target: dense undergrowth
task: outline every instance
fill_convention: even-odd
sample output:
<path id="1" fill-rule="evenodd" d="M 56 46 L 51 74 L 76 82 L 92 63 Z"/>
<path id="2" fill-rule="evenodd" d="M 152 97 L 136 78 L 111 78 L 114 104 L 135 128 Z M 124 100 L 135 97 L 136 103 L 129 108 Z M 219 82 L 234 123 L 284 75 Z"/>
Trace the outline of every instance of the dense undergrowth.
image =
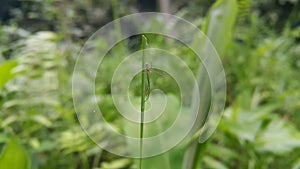
<path id="1" fill-rule="evenodd" d="M 189 3 L 179 1 L 172 6 L 177 9 L 174 13 L 190 21 L 208 34 L 208 28 L 217 34 L 208 35 L 216 46 L 224 66 L 227 80 L 227 99 L 224 115 L 215 133 L 206 143 L 197 146 L 196 154 L 185 153 L 187 148 L 182 146 L 156 158 L 145 159 L 144 168 L 158 168 L 164 164 L 164 168 L 181 168 L 184 158 L 195 157 L 192 168 L 216 168 L 220 169 L 239 168 L 259 169 L 276 168 L 300 168 L 300 61 L 300 44 L 299 1 L 280 0 L 275 2 L 242 0 L 236 2 L 238 12 L 222 10 L 224 16 L 232 16 L 234 20 L 226 19 L 216 25 L 209 25 L 214 18 L 210 14 L 224 3 L 233 1 L 220 0 L 208 11 L 202 8 L 211 6 L 212 2 L 193 1 Z M 0 157 L 0 169 L 11 165 L 19 169 L 29 167 L 34 169 L 71 168 L 90 169 L 135 168 L 139 163 L 135 160 L 119 157 L 98 148 L 83 132 L 77 120 L 72 101 L 71 78 L 74 64 L 81 47 L 88 36 L 99 27 L 96 21 L 101 20 L 102 25 L 114 17 L 131 13 L 130 9 L 135 7 L 134 3 L 109 3 L 77 0 L 70 4 L 66 1 L 34 1 L 29 4 L 22 2 L 19 7 L 12 10 L 13 16 L 0 25 L 0 149 L 3 153 Z M 122 132 L 126 132 L 119 117 L 110 95 L 110 81 L 109 80 L 121 58 L 117 49 L 111 51 L 103 69 L 96 79 L 98 102 L 106 119 Z M 185 55 L 182 59 L 195 71 L 200 64 L 193 59 L 194 54 L 187 48 L 157 35 L 148 35 L 149 47 L 159 47 L 173 52 L 180 56 Z M 166 92 L 174 104 L 178 103 L 178 86 L 165 84 L 174 84 L 173 78 L 163 78 L 153 74 L 153 84 Z M 128 51 L 134 51 L 139 45 L 140 41 L 135 38 L 121 42 L 128 45 Z M 130 89 L 133 96 L 139 97 L 139 80 L 133 80 Z M 101 139 L 101 125 L 94 127 L 93 132 Z M 105 43 L 100 40 L 94 43 L 101 47 L 105 47 Z M 198 6 L 203 12 L 193 9 Z M 19 162 L 12 161 L 14 156 Z M 170 112 L 177 108 L 170 107 Z M 35 8 L 40 4 L 42 8 Z M 231 36 L 217 36 L 230 34 Z"/>

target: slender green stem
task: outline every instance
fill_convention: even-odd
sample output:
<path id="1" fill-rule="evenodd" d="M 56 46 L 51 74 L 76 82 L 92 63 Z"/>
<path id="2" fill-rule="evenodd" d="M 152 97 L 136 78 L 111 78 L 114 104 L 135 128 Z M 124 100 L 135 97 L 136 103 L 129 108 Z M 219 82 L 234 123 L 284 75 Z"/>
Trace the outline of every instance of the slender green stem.
<path id="1" fill-rule="evenodd" d="M 196 169 L 200 168 L 200 164 L 203 159 L 204 154 L 205 154 L 208 142 L 203 142 L 205 143 L 197 143 L 198 145 L 197 144 L 196 149 L 195 156 L 194 156 L 192 168 L 195 169 Z"/>
<path id="2" fill-rule="evenodd" d="M 84 154 L 81 154 L 82 166 L 83 169 L 88 169 L 89 167 L 88 159 L 86 153 L 82 153 Z"/>
<path id="3" fill-rule="evenodd" d="M 150 95 L 151 88 L 150 87 L 150 70 L 146 70 L 147 79 L 147 83 L 146 94 L 147 94 L 145 100 L 146 101 L 149 99 Z"/>
<path id="4" fill-rule="evenodd" d="M 139 168 L 142 169 L 142 163 L 143 145 L 143 141 L 144 119 L 145 101 L 146 101 L 145 98 L 146 89 L 145 78 L 146 71 L 145 68 L 145 55 L 144 50 L 146 46 L 147 42 L 147 38 L 143 35 L 142 36 L 142 46 L 141 44 L 142 52 L 142 84 L 141 101 L 141 115 L 140 132 L 140 161 Z"/>
<path id="5" fill-rule="evenodd" d="M 113 0 L 111 1 L 112 5 L 113 19 L 115 20 L 114 23 L 115 31 L 117 40 L 121 40 L 122 36 L 120 23 L 118 19 L 119 19 L 119 12 L 118 14 L 119 9 L 117 8 L 119 8 L 119 4 L 117 0 Z M 123 47 L 123 45 L 119 45 L 121 46 L 116 46 L 118 47 L 119 57 L 124 56 L 125 51 Z"/>

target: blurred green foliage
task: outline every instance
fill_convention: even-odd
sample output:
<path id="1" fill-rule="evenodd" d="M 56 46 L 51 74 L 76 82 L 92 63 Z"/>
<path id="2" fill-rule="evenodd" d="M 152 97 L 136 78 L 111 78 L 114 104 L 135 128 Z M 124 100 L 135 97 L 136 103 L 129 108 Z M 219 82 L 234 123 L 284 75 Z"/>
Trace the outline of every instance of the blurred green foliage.
<path id="1" fill-rule="evenodd" d="M 0 157 L 0 168 L 21 169 L 19 168 L 30 169 L 31 165 L 29 164 L 31 163 L 30 158 L 24 149 L 18 142 L 18 140 L 14 137 L 9 140 L 8 140 L 7 144 L 4 149 Z"/>
<path id="2" fill-rule="evenodd" d="M 40 169 L 63 168 L 72 169 L 76 168 L 89 169 L 135 168 L 137 164 L 135 160 L 118 157 L 100 149 L 85 135 L 78 123 L 72 102 L 71 79 L 74 63 L 81 46 L 92 33 L 117 15 L 121 16 L 145 9 L 142 1 L 127 0 L 113 4 L 109 1 L 76 0 L 71 2 L 64 0 L 12 1 L 6 5 L 9 13 L 1 16 L 0 35 L 0 124 L 0 168 L 27 168 Z M 190 21 L 206 32 L 213 31 L 212 42 L 221 47 L 221 56 L 227 77 L 227 101 L 224 116 L 217 130 L 210 140 L 200 146 L 195 165 L 204 168 L 247 168 L 251 169 L 284 168 L 300 169 L 300 80 L 300 23 L 299 2 L 294 0 L 237 0 L 238 11 L 235 19 L 210 24 L 211 14 L 218 5 L 211 7 L 214 1 L 195 0 L 191 1 L 176 0 L 170 7 L 173 13 Z M 102 69 L 106 71 L 103 75 L 99 69 L 96 81 L 98 102 L 106 119 L 122 132 L 128 132 L 118 116 L 110 94 L 110 82 L 101 79 L 110 79 L 120 59 L 120 50 L 112 50 Z M 200 62 L 194 59 L 194 54 L 187 48 L 170 40 L 166 42 L 165 38 L 157 35 L 148 35 L 150 46 L 168 50 L 180 56 L 185 55 L 184 60 L 195 73 Z M 145 168 L 181 168 L 183 157 L 188 145 L 183 145 L 165 154 L 145 161 Z M 158 75 L 153 75 L 155 87 L 164 89 L 174 104 L 178 102 L 177 85 L 167 86 L 174 83 L 172 78 L 162 78 Z M 139 82 L 134 80 L 129 88 L 134 99 L 139 96 Z M 128 45 L 127 52 L 137 50 L 139 40 L 129 40 L 121 43 Z M 103 127 L 99 124 L 90 129 L 99 139 L 104 138 Z M 94 43 L 101 48 L 105 48 L 106 43 L 100 40 Z M 219 16 L 230 16 L 233 10 L 225 11 Z M 220 0 L 216 4 L 228 1 Z"/>

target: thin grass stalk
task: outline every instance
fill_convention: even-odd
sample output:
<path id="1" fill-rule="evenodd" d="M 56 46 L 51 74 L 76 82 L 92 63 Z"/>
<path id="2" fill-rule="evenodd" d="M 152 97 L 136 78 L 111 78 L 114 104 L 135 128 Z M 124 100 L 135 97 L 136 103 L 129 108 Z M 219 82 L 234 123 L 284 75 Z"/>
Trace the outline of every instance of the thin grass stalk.
<path id="1" fill-rule="evenodd" d="M 122 36 L 121 27 L 119 19 L 119 12 L 118 14 L 119 8 L 119 2 L 116 0 L 112 0 L 111 2 L 114 22 L 115 31 L 116 35 L 116 38 L 119 40 L 121 40 Z M 117 50 L 119 54 L 117 55 L 120 57 L 124 56 L 125 50 L 123 46 L 124 45 L 120 45 L 119 47 L 118 45 L 118 50 Z"/>
<path id="2" fill-rule="evenodd" d="M 141 85 L 142 83 L 141 92 L 141 115 L 140 132 L 140 157 L 139 168 L 142 169 L 142 165 L 143 143 L 144 125 L 144 114 L 145 106 L 146 98 L 145 100 L 146 88 L 146 82 L 145 84 L 146 79 L 145 74 L 146 76 L 145 63 L 145 55 L 144 50 L 146 46 L 147 42 L 147 39 L 143 34 L 141 39 L 142 41 L 141 47 L 142 51 L 142 72 Z"/>

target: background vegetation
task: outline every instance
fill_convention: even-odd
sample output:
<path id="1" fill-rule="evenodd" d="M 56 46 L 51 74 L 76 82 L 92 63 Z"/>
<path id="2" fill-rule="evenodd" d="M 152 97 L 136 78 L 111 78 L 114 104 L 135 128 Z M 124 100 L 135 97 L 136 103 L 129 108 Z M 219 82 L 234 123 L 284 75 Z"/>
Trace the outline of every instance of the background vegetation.
<path id="1" fill-rule="evenodd" d="M 204 168 L 233 169 L 237 168 L 262 169 L 300 168 L 300 25 L 300 3 L 296 0 L 220 0 L 216 3 L 212 0 L 196 0 L 190 1 L 174 0 L 166 7 L 170 12 L 188 20 L 206 32 L 219 52 L 227 75 L 227 99 L 225 113 L 214 135 L 205 143 L 191 147 L 195 152 L 187 151 L 186 147 L 182 146 L 161 156 L 145 160 L 144 168 L 180 168 L 184 165 L 185 169 Z M 120 16 L 137 12 L 166 10 L 159 7 L 163 0 L 159 1 L 129 0 L 123 1 L 69 0 L 34 0 L 28 1 L 2 0 L 0 8 L 1 23 L 0 28 L 0 149 L 0 169 L 57 169 L 61 168 L 68 169 L 92 169 L 134 168 L 138 165 L 135 160 L 118 157 L 100 149 L 81 131 L 73 106 L 71 88 L 71 77 L 75 60 L 82 45 L 91 34 L 106 23 Z M 121 130 L 124 130 L 111 99 L 109 82 L 104 82 L 98 79 L 99 83 L 96 90 L 102 110 L 108 120 Z M 159 36 L 149 36 L 150 45 L 166 48 L 179 54 L 194 55 L 184 47 L 167 46 Z M 154 77 L 153 82 L 157 87 L 166 90 L 177 104 L 175 96 L 179 95 L 176 85 L 170 87 L 164 85 L 173 80 L 169 78 L 162 79 Z M 111 53 L 112 57 L 108 60 L 105 68 L 106 76 L 111 76 L 118 61 L 117 53 Z M 212 14 L 216 10 L 221 10 L 223 18 L 213 26 L 210 21 L 216 19 Z M 186 57 L 187 64 L 196 70 L 197 66 L 191 57 Z M 134 51 L 139 42 L 132 40 L 128 46 Z M 140 85 L 133 82 L 131 88 L 134 94 L 139 96 L 136 86 Z M 234 9 L 237 4 L 237 11 L 226 9 Z M 220 36 L 231 34 L 231 37 Z M 94 132 L 101 133 L 101 129 Z M 186 161 L 189 157 L 192 162 Z M 98 42 L 100 46 L 105 44 Z"/>

